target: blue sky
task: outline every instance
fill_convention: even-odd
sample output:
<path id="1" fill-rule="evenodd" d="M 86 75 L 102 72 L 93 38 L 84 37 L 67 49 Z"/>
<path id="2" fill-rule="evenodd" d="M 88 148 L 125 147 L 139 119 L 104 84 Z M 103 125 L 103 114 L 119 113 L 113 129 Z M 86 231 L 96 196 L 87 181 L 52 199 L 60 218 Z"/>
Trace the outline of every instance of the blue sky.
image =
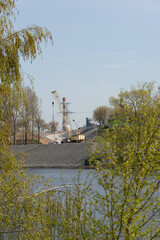
<path id="1" fill-rule="evenodd" d="M 53 46 L 49 43 L 46 49 L 43 45 L 43 57 L 39 57 L 31 64 L 28 62 L 22 62 L 23 71 L 34 76 L 34 85 L 36 93 L 42 100 L 42 117 L 48 122 L 52 120 L 52 106 L 51 104 L 54 99 L 51 91 L 56 90 L 61 98 L 66 97 L 67 101 L 70 102 L 69 108 L 74 114 L 70 117 L 74 119 L 80 127 L 85 123 L 85 117 L 92 117 L 92 112 L 97 106 L 104 105 L 109 105 L 108 100 L 110 96 L 116 96 L 120 91 L 120 89 L 129 89 L 130 85 L 139 82 L 150 81 L 154 80 L 160 83 L 160 32 L 159 28 L 160 18 L 160 0 L 72 0 L 19 0 L 17 4 L 19 11 L 15 25 L 17 30 L 30 25 L 35 24 L 46 27 L 50 30 L 53 35 L 54 42 Z M 59 128 L 61 128 L 61 118 L 56 102 L 55 105 L 55 118 L 59 123 Z M 25 78 L 25 85 L 29 85 L 29 81 Z"/>

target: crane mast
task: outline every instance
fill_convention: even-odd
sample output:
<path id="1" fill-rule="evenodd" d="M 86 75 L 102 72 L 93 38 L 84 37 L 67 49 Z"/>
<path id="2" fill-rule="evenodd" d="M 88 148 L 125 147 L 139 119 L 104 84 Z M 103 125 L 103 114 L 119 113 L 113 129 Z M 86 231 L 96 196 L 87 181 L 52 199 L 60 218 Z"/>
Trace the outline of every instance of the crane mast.
<path id="1" fill-rule="evenodd" d="M 68 112 L 67 107 L 66 99 L 64 96 L 61 103 L 59 96 L 56 91 L 52 91 L 51 93 L 55 95 L 54 96 L 58 104 L 60 112 L 62 115 L 62 129 L 63 131 L 67 131 L 69 135 L 71 143 L 72 142 L 83 142 L 85 141 L 85 137 L 82 133 L 81 135 L 81 131 L 80 129 L 75 121 L 74 119 L 73 121 L 76 125 L 78 129 L 78 132 L 74 134 L 72 134 L 72 132 L 69 122 L 68 117 L 69 113 L 70 113 L 72 112 Z"/>

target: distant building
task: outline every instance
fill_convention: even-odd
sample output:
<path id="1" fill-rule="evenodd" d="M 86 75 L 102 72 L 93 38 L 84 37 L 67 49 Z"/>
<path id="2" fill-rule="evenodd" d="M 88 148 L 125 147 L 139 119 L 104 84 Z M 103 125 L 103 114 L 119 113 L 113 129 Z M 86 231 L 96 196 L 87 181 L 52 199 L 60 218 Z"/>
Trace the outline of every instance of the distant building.
<path id="1" fill-rule="evenodd" d="M 96 125 L 91 121 L 93 120 L 87 117 L 86 118 L 86 127 L 92 126 Z"/>

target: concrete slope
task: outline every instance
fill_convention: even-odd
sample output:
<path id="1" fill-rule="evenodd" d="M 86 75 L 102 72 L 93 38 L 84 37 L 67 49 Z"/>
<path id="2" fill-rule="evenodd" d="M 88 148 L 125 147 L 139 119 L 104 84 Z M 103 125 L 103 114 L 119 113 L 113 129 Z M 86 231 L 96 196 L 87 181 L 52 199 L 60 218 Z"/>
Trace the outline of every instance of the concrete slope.
<path id="1" fill-rule="evenodd" d="M 89 145 L 86 141 L 85 143 L 77 143 L 61 144 L 33 145 L 19 145 L 10 147 L 15 151 L 16 155 L 20 152 L 24 152 L 26 156 L 25 155 L 26 162 L 26 166 L 32 168 L 44 168 L 42 167 L 49 168 L 75 168 L 82 167 L 85 165 L 85 161 L 89 159 Z"/>
<path id="2" fill-rule="evenodd" d="M 98 128 L 89 127 L 91 128 L 83 128 L 82 132 L 85 136 L 86 138 L 86 142 L 82 143 L 75 143 L 53 144 L 42 145 L 44 144 L 36 145 L 19 145 L 10 147 L 16 152 L 14 153 L 19 154 L 19 152 L 25 152 L 26 166 L 32 168 L 44 168 L 42 167 L 49 168 L 73 168 L 84 167 L 89 157 L 90 150 L 89 149 L 91 146 L 90 141 L 96 136 Z"/>

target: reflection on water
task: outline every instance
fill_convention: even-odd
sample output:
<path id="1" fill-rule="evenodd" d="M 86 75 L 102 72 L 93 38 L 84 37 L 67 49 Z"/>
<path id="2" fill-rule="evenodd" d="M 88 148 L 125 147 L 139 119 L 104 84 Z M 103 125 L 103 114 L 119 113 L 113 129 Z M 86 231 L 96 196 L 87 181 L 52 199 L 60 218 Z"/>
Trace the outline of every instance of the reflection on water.
<path id="1" fill-rule="evenodd" d="M 72 180 L 77 178 L 78 176 L 79 170 L 77 169 L 48 169 L 42 168 L 44 169 L 28 169 L 27 171 L 27 175 L 38 176 L 39 176 L 50 179 L 51 181 L 51 185 L 54 187 L 66 184 L 72 184 L 73 182 Z M 82 169 L 80 173 L 80 181 L 83 185 L 85 182 L 87 178 L 87 180 L 88 184 L 93 178 L 93 174 L 94 170 L 84 169 Z M 95 180 L 92 181 L 92 186 L 94 190 L 98 190 L 100 188 Z M 39 188 L 43 187 L 43 182 L 36 184 L 34 191 L 37 189 L 35 188 Z"/>
<path id="2" fill-rule="evenodd" d="M 78 174 L 78 170 L 76 169 L 29 169 L 26 174 L 30 174 L 34 176 L 36 175 L 41 176 L 52 179 L 52 186 L 54 187 L 66 184 L 73 184 L 72 179 L 77 178 Z M 101 227 L 104 223 L 105 226 L 110 224 L 109 223 L 108 210 L 108 204 L 106 204 L 107 198 L 100 198 L 100 202 L 97 202 L 97 205 L 91 205 L 90 203 L 95 198 L 91 198 L 95 195 L 90 195 L 90 191 L 84 204 L 88 204 L 87 207 L 89 208 L 85 208 L 86 205 L 84 205 L 84 209 L 87 209 L 89 213 L 90 211 L 90 207 L 94 206 L 93 211 L 93 220 L 95 219 L 99 221 L 101 221 Z M 140 217 L 136 224 L 141 226 L 142 232 L 146 230 L 147 227 L 158 227 L 159 223 L 159 218 L 158 214 L 157 209 L 154 209 L 151 204 L 150 209 L 145 209 L 144 207 L 144 212 L 142 211 L 137 211 L 137 215 L 136 215 L 135 219 L 139 217 Z M 80 181 L 83 185 L 85 183 L 87 176 L 88 178 L 88 183 L 94 176 L 94 170 L 92 171 L 88 169 L 82 169 L 80 175 Z M 100 186 L 95 179 L 94 179 L 92 183 L 92 188 L 99 193 L 104 194 L 104 190 Z M 120 181 L 116 181 L 116 186 L 118 187 L 114 189 L 117 196 L 118 191 L 121 190 L 121 186 L 117 186 L 121 183 Z M 36 191 L 36 188 L 40 188 L 44 186 L 42 181 L 41 185 L 37 185 L 32 191 Z M 121 201 L 121 196 L 116 198 L 116 202 Z M 122 206 L 120 205 L 115 205 L 112 207 L 115 207 L 114 211 L 116 210 L 118 206 Z M 146 200 L 144 199 L 140 205 L 143 206 Z M 129 195 L 129 201 L 132 201 L 131 197 Z M 117 223 L 118 228 L 116 233 L 118 233 L 119 229 L 119 227 Z M 155 198 L 155 203 L 159 202 Z M 60 199 L 64 197 L 63 193 Z M 151 220 L 151 216 L 153 216 L 153 220 Z M 118 218 L 115 218 L 115 222 L 116 222 Z M 143 218 L 143 220 L 141 223 L 141 218 Z M 135 238 L 138 239 L 143 239 L 141 238 Z M 154 231 L 152 235 L 150 236 L 154 235 Z M 122 194 L 122 198 L 123 200 L 123 196 Z M 96 193 L 98 196 L 97 192 L 94 193 Z M 118 212 L 120 213 L 119 209 Z M 65 201 L 62 202 L 65 203 Z M 104 237 L 103 234 L 102 237 Z M 155 196 L 156 198 L 156 193 Z M 145 223 L 144 225 L 142 224 Z M 154 238 L 149 238 L 152 239 Z M 157 193 L 158 194 L 158 190 Z"/>

